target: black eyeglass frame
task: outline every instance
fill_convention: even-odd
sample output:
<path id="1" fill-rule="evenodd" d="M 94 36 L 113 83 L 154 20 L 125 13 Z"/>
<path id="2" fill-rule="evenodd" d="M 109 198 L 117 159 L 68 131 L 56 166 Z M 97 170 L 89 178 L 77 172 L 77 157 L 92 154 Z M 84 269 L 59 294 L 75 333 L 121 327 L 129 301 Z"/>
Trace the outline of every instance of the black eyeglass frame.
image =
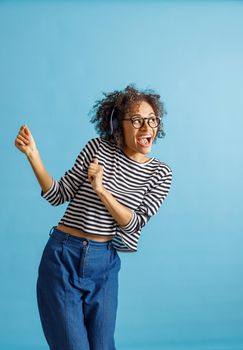
<path id="1" fill-rule="evenodd" d="M 139 117 L 133 118 L 135 117 L 132 117 L 128 118 L 124 118 L 121 120 L 127 120 L 131 121 L 133 127 L 136 129 L 142 128 L 144 126 L 145 120 L 148 120 L 148 125 L 152 128 L 158 128 L 161 122 L 161 118 L 157 117 L 155 117 L 158 122 L 159 123 L 155 126 L 151 126 L 150 124 L 150 120 L 153 119 L 154 119 L 154 117 L 150 117 L 146 118 Z M 135 127 L 133 123 L 137 120 L 139 119 L 139 120 L 143 119 L 143 122 L 141 126 L 137 127 Z"/>

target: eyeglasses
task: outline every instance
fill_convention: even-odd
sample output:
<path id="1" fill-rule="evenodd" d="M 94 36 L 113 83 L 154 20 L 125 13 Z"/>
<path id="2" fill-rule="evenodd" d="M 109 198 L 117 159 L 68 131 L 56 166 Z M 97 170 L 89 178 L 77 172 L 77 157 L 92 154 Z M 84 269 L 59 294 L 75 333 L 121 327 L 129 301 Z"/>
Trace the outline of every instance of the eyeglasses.
<path id="1" fill-rule="evenodd" d="M 155 128 L 159 126 L 160 124 L 161 119 L 158 117 L 154 117 L 155 116 L 147 118 L 138 117 L 124 118 L 121 120 L 127 120 L 131 121 L 132 124 L 134 128 L 138 129 L 142 127 L 143 127 L 145 121 L 146 119 L 148 124 L 151 128 Z"/>

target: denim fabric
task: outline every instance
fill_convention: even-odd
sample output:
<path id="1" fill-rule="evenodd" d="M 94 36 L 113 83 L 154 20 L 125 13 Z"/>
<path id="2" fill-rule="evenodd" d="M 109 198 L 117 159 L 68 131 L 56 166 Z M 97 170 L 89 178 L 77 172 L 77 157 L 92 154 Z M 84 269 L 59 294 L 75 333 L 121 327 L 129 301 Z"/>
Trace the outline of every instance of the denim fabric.
<path id="1" fill-rule="evenodd" d="M 54 226 L 50 232 L 50 237 L 44 249 L 38 270 L 37 291 L 37 301 L 43 330 L 47 341 L 51 350 L 116 350 L 114 335 L 118 301 L 118 273 L 121 267 L 121 261 L 119 255 L 110 242 L 100 242 L 67 234 L 59 230 Z"/>

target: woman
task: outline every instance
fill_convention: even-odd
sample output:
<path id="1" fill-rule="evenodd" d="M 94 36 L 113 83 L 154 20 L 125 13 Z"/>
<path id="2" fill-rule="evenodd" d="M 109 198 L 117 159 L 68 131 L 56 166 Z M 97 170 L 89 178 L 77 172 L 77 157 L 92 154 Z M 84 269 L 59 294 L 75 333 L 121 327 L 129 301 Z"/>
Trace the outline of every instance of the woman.
<path id="1" fill-rule="evenodd" d="M 91 122 L 95 124 L 100 137 L 91 139 L 81 151 L 72 167 L 57 181 L 50 176 L 43 165 L 33 137 L 26 124 L 21 127 L 15 141 L 16 148 L 26 154 L 42 189 L 41 194 L 51 205 L 56 206 L 68 201 L 69 205 L 57 226 L 53 226 L 39 265 L 37 287 L 37 297 L 40 316 L 44 333 L 51 350 L 115 350 L 114 335 L 117 309 L 118 275 L 121 265 L 121 261 L 117 251 L 126 252 L 135 252 L 142 228 L 157 211 L 168 193 L 171 183 L 172 171 L 166 164 L 153 157 L 147 157 L 155 140 L 164 136 L 161 120 L 164 114 L 164 107 L 159 95 L 150 90 L 138 91 L 134 85 L 129 85 L 122 91 L 104 93 L 105 98 L 96 102 L 92 110 Z"/>

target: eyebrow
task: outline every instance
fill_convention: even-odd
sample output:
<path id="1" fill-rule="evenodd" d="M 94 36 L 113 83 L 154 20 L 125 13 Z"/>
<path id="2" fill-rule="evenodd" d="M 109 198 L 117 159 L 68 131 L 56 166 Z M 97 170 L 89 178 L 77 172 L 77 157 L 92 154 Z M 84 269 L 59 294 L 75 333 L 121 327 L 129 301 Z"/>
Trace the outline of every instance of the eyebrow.
<path id="1" fill-rule="evenodd" d="M 135 114 L 130 117 L 132 117 L 136 116 L 143 117 L 139 114 Z M 154 115 L 156 114 L 152 112 L 148 114 L 148 116 L 152 114 L 153 115 Z"/>

